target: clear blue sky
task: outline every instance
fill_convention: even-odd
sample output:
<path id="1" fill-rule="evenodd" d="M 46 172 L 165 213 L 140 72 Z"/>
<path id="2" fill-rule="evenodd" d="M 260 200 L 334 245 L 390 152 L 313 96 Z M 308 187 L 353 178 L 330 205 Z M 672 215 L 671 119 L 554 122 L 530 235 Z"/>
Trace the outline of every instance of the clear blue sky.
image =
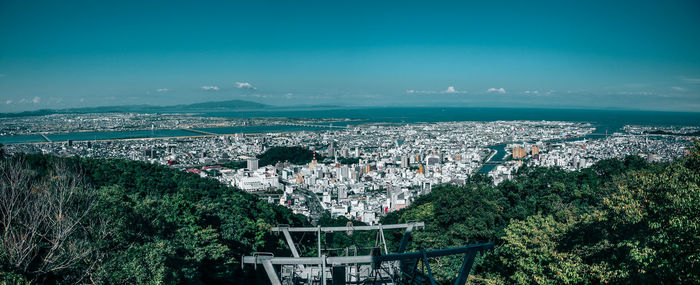
<path id="1" fill-rule="evenodd" d="M 167 105 L 219 100 L 242 99 L 277 105 L 318 104 L 360 105 L 551 107 L 644 109 L 688 111 L 700 111 L 700 1 L 454 1 L 245 1 L 0 1 L 0 112 L 102 105 L 143 104 Z"/>

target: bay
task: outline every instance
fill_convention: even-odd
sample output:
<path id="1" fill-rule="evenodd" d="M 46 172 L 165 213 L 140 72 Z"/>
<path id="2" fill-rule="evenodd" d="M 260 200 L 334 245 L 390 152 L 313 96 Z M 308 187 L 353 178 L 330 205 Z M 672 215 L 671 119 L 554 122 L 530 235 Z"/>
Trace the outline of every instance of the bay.
<path id="1" fill-rule="evenodd" d="M 700 113 L 684 112 L 641 111 L 619 110 L 553 109 L 511 108 L 441 107 L 356 107 L 352 108 L 273 108 L 256 110 L 236 111 L 206 110 L 178 110 L 182 113 L 196 112 L 200 116 L 211 116 L 233 118 L 256 118 L 265 117 L 270 118 L 351 119 L 351 121 L 333 122 L 332 126 L 342 126 L 364 124 L 402 124 L 426 122 L 469 121 L 508 121 L 517 120 L 585 122 L 592 123 L 596 128 L 593 135 L 613 134 L 625 125 L 678 126 L 700 126 Z M 70 141 L 137 138 L 194 136 L 199 134 L 183 130 L 139 130 L 133 131 L 98 132 L 84 132 L 46 135 L 53 141 Z M 280 126 L 254 126 L 207 128 L 199 129 L 203 131 L 218 134 L 285 132 L 325 129 L 311 127 L 282 125 Z M 0 136 L 0 143 L 6 144 L 40 142 L 44 140 L 39 136 L 26 135 L 24 136 Z"/>

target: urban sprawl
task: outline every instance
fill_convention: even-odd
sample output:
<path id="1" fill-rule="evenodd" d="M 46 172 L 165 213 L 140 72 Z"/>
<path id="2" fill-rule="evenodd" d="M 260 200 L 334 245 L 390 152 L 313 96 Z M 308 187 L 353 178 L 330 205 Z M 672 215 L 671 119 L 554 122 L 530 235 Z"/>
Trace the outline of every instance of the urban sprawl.
<path id="1" fill-rule="evenodd" d="M 256 194 L 272 203 L 279 203 L 315 221 L 324 212 L 372 224 L 387 213 L 406 207 L 419 196 L 430 192 L 433 186 L 446 183 L 462 184 L 476 173 L 485 173 L 497 184 L 509 179 L 516 170 L 524 165 L 554 167 L 570 170 L 585 168 L 602 159 L 638 155 L 650 161 L 667 161 L 684 154 L 691 138 L 698 133 L 698 128 L 675 127 L 625 126 L 621 131 L 606 135 L 593 135 L 595 126 L 585 123 L 542 121 L 496 121 L 492 122 L 450 122 L 403 124 L 359 124 L 341 128 L 317 128 L 305 131 L 246 134 L 216 134 L 185 137 L 72 141 L 8 144 L 3 147 L 7 153 L 23 152 L 99 158 L 120 158 L 166 165 L 215 179 L 225 184 Z M 192 129 L 210 127 L 256 125 L 320 124 L 351 120 L 323 119 L 237 119 L 202 117 L 189 114 L 61 114 L 28 119 L 2 119 L 0 133 L 7 135 L 47 134 L 59 132 L 112 131 L 152 129 Z M 272 165 L 261 165 L 256 157 L 271 148 L 281 146 L 301 146 L 314 151 L 314 159 L 309 163 L 298 165 L 282 162 Z"/>

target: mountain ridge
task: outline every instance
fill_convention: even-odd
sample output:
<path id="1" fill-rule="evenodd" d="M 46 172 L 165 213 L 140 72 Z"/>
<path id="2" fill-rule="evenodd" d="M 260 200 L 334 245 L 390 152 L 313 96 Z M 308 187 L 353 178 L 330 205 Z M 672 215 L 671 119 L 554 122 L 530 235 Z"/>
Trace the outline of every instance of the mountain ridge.
<path id="1" fill-rule="evenodd" d="M 39 116 L 55 114 L 76 113 L 93 113 L 116 112 L 133 112 L 178 110 L 189 109 L 195 110 L 198 109 L 261 109 L 273 106 L 252 101 L 240 100 L 227 100 L 225 101 L 210 101 L 198 103 L 173 105 L 167 106 L 160 106 L 144 104 L 138 105 L 123 105 L 109 106 L 87 107 L 76 108 L 56 109 L 41 109 L 33 111 L 27 111 L 15 113 L 0 113 L 0 117 L 14 117 Z"/>

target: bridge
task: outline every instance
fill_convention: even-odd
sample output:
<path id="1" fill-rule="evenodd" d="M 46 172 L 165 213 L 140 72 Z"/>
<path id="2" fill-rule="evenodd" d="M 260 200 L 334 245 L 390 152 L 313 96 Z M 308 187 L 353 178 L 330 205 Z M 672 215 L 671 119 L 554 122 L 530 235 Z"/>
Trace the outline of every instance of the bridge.
<path id="1" fill-rule="evenodd" d="M 328 281 L 338 285 L 355 284 L 436 284 L 430 265 L 431 258 L 455 255 L 464 255 L 463 260 L 454 284 L 465 284 L 478 252 L 493 249 L 494 243 L 485 243 L 453 248 L 405 252 L 413 230 L 426 227 L 423 222 L 365 226 L 354 226 L 349 221 L 346 227 L 291 227 L 284 225 L 270 228 L 272 232 L 282 233 L 291 251 L 292 257 L 278 257 L 271 253 L 259 252 L 243 257 L 241 266 L 252 265 L 257 269 L 257 265 L 262 265 L 272 285 L 291 284 L 317 284 L 326 285 Z M 355 231 L 377 231 L 374 247 L 360 248 L 355 245 L 341 249 L 321 248 L 321 233 L 326 234 L 326 242 L 332 243 L 334 233 L 344 232 L 351 236 Z M 291 233 L 306 235 L 315 232 L 317 243 L 317 256 L 302 257 Z M 389 253 L 384 230 L 404 230 L 404 232 L 396 253 Z M 361 250 L 369 250 L 368 254 L 358 255 Z"/>
<path id="2" fill-rule="evenodd" d="M 52 140 L 48 138 L 45 134 L 40 134 L 41 137 L 45 140 L 50 143 L 52 142 Z"/>
<path id="3" fill-rule="evenodd" d="M 322 128 L 328 128 L 345 129 L 349 129 L 349 127 L 347 126 L 333 126 L 332 124 L 328 125 L 324 125 L 308 124 L 290 123 L 288 123 L 284 125 L 295 126 L 307 127 Z"/>
<path id="4" fill-rule="evenodd" d="M 213 132 L 208 132 L 200 130 L 187 128 L 180 128 L 180 130 L 191 132 L 204 135 L 209 135 L 216 136 L 221 134 L 211 133 Z"/>

